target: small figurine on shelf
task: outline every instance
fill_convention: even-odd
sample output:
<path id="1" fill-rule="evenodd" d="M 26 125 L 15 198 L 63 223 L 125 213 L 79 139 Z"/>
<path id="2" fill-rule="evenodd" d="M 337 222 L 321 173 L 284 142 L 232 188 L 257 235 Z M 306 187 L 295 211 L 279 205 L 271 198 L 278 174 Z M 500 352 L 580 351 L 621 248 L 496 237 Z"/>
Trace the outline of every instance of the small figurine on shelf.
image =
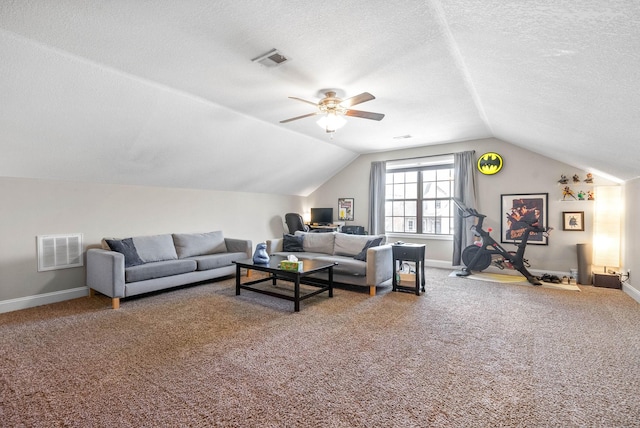
<path id="1" fill-rule="evenodd" d="M 587 193 L 587 199 L 590 200 L 594 200 L 595 198 L 594 196 L 594 192 L 590 190 L 588 190 Z"/>
<path id="2" fill-rule="evenodd" d="M 579 201 L 580 200 L 585 200 L 585 197 L 586 195 L 584 191 L 580 190 L 577 195 Z"/>
<path id="3" fill-rule="evenodd" d="M 593 177 L 591 173 L 587 173 L 584 182 L 589 183 L 593 183 Z"/>
<path id="4" fill-rule="evenodd" d="M 573 182 L 575 183 L 579 183 L 581 181 L 578 175 L 576 174 L 574 174 L 573 178 Z"/>
<path id="5" fill-rule="evenodd" d="M 561 177 L 559 181 L 558 179 L 558 183 L 563 184 L 567 184 L 568 182 L 568 178 L 565 176 L 567 175 L 561 174 Z"/>
<path id="6" fill-rule="evenodd" d="M 570 196 L 577 200 L 573 190 L 571 190 L 569 186 L 565 186 L 563 190 L 563 199 L 564 201 L 567 196 Z"/>

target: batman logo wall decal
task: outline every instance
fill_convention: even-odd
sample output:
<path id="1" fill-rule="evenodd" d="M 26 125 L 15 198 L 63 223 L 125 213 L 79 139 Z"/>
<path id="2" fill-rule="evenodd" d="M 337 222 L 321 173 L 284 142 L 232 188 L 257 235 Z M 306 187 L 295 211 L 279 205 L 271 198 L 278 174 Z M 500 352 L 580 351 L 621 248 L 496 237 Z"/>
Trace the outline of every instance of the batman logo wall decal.
<path id="1" fill-rule="evenodd" d="M 498 154 L 493 152 L 487 152 L 479 157 L 477 163 L 477 168 L 480 173 L 487 175 L 492 175 L 498 173 L 501 169 L 503 165 L 503 161 L 502 157 Z"/>

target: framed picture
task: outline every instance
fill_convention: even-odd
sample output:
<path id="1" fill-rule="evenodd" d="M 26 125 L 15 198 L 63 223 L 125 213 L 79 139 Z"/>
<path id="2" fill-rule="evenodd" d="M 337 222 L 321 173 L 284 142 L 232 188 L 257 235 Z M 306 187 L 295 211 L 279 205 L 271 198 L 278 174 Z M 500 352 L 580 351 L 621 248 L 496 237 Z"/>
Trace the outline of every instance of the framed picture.
<path id="1" fill-rule="evenodd" d="M 338 219 L 342 221 L 354 221 L 354 198 L 338 198 Z"/>
<path id="2" fill-rule="evenodd" d="M 584 231 L 584 211 L 578 211 L 574 212 L 563 212 L 563 231 Z"/>
<path id="3" fill-rule="evenodd" d="M 513 243 L 521 240 L 528 224 L 537 224 L 544 229 L 548 224 L 548 193 L 538 193 L 536 194 L 505 194 L 501 195 L 501 211 L 502 215 L 501 228 L 501 242 L 506 242 Z M 531 232 L 527 244 L 542 245 L 548 245 L 548 237 L 542 232 Z"/>

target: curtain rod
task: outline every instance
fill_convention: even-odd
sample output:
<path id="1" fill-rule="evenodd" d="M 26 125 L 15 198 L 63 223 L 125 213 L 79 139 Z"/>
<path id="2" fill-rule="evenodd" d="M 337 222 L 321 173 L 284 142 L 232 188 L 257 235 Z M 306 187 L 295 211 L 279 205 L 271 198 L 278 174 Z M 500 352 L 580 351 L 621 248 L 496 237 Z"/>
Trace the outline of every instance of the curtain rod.
<path id="1" fill-rule="evenodd" d="M 459 152 L 455 152 L 438 154 L 422 156 L 417 156 L 405 158 L 393 159 L 389 159 L 385 161 L 399 161 L 416 159 L 440 156 L 445 156 L 454 155 L 457 153 L 462 153 L 466 151 L 461 151 Z M 475 153 L 475 150 L 470 150 L 470 152 Z"/>

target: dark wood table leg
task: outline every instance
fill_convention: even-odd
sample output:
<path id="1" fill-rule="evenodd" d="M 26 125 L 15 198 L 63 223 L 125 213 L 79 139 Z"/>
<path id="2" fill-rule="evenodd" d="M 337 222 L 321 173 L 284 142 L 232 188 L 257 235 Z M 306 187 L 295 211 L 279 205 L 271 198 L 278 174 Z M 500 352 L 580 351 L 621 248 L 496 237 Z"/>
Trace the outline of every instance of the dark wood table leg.
<path id="1" fill-rule="evenodd" d="M 294 302 L 294 310 L 295 312 L 299 312 L 300 308 L 300 275 L 298 274 L 299 275 L 295 275 L 295 281 Z"/>
<path id="2" fill-rule="evenodd" d="M 397 291 L 397 287 L 398 283 L 397 279 L 398 273 L 398 269 L 399 269 L 397 260 L 394 257 L 393 264 L 393 268 L 392 287 L 392 291 Z"/>
<path id="3" fill-rule="evenodd" d="M 333 296 L 333 267 L 332 265 L 329 269 L 328 277 L 329 281 L 329 297 L 332 298 Z"/>
<path id="4" fill-rule="evenodd" d="M 236 264 L 236 295 L 240 295 L 240 290 L 241 290 L 240 286 L 241 284 L 240 279 L 241 273 L 241 269 L 240 265 Z"/>

